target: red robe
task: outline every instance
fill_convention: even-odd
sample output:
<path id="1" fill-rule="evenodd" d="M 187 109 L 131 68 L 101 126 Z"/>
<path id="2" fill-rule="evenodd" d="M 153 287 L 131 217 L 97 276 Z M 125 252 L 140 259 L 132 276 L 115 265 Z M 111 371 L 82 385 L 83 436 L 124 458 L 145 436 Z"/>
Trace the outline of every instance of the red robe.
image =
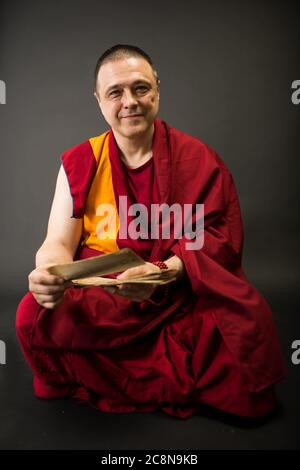
<path id="1" fill-rule="evenodd" d="M 169 298 L 163 306 L 158 307 L 146 302 L 138 303 L 109 293 L 98 287 L 68 289 L 62 303 L 54 310 L 48 310 L 38 305 L 30 293 L 20 302 L 17 319 L 17 331 L 25 355 L 35 374 L 34 386 L 36 395 L 46 398 L 67 394 L 85 399 L 103 411 L 121 412 L 134 411 L 149 411 L 159 408 L 168 413 L 181 417 L 187 417 L 197 411 L 202 403 L 243 416 L 262 416 L 274 408 L 273 385 L 285 376 L 285 368 L 271 313 L 266 301 L 248 281 L 241 267 L 243 240 L 243 231 L 238 198 L 232 176 L 219 156 L 202 142 L 175 129 L 156 119 L 153 145 L 153 156 L 159 204 L 204 204 L 204 246 L 197 250 L 186 250 L 188 239 L 161 239 L 153 241 L 147 261 L 164 260 L 175 254 L 183 261 L 187 275 L 186 281 L 171 285 Z M 96 170 L 94 162 L 87 157 L 89 150 L 87 141 L 65 153 L 62 160 L 69 182 L 74 205 L 74 217 L 83 217 L 86 201 Z M 99 255 L 97 251 L 83 246 L 78 249 L 77 258 Z M 110 156 L 113 170 L 117 158 L 111 131 L 110 136 Z"/>

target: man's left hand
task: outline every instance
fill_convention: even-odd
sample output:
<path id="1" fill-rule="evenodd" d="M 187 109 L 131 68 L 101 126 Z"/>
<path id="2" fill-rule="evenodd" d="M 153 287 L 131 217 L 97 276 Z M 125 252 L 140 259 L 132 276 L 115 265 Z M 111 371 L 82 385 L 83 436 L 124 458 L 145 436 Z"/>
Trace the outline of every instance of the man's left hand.
<path id="1" fill-rule="evenodd" d="M 149 298 L 153 294 L 157 287 L 158 286 L 154 284 L 136 283 L 130 283 L 126 284 L 122 284 L 115 286 L 105 286 L 104 289 L 111 293 L 120 295 L 127 298 L 137 302 L 140 302 Z M 127 279 L 134 278 L 148 274 L 155 273 L 160 273 L 160 268 L 152 263 L 147 262 L 143 265 L 128 269 L 121 274 L 117 276 L 117 279 Z"/>

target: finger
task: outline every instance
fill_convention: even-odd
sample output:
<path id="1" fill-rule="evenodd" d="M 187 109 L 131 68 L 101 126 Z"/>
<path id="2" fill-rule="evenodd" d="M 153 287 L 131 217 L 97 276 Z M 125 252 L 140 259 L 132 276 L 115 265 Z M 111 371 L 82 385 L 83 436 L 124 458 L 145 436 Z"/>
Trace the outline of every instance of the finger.
<path id="1" fill-rule="evenodd" d="M 48 286 L 41 284 L 30 284 L 30 285 L 29 289 L 37 294 L 44 294 L 48 295 L 60 293 L 65 292 L 63 291 L 67 288 L 63 285 L 62 287 L 61 285 L 57 286 L 51 286 L 53 285 Z"/>
<path id="2" fill-rule="evenodd" d="M 68 287 L 66 286 L 56 286 L 50 285 L 52 286 L 40 284 L 34 284 L 30 283 L 29 286 L 29 290 L 38 294 L 44 294 L 48 295 L 57 294 L 63 294 L 64 292 Z"/>
<path id="3" fill-rule="evenodd" d="M 51 309 L 51 310 L 54 309 L 59 306 L 62 301 L 61 299 L 60 301 L 54 302 L 47 302 L 42 305 L 44 308 Z"/>
<path id="4" fill-rule="evenodd" d="M 36 271 L 34 274 L 30 274 L 29 277 L 29 281 L 35 284 L 52 285 L 62 285 L 66 282 L 63 278 L 49 274 L 45 272 L 40 272 Z"/>
<path id="5" fill-rule="evenodd" d="M 141 266 L 134 267 L 126 270 L 124 272 L 117 276 L 117 279 L 125 279 L 133 277 L 137 277 L 137 276 L 145 274 L 150 271 L 146 264 Z"/>
<path id="6" fill-rule="evenodd" d="M 36 296 L 39 300 L 39 301 L 44 303 L 47 302 L 54 302 L 58 301 L 58 300 L 63 298 L 64 296 L 64 295 L 60 293 L 58 294 L 53 294 L 49 295 L 45 294 L 39 295 L 38 293 Z"/>

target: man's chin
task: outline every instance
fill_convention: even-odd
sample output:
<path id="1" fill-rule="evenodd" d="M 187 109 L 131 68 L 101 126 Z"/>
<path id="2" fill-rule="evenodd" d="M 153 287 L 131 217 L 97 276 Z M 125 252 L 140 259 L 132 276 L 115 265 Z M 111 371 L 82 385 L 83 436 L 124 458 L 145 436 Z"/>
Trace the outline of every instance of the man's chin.
<path id="1" fill-rule="evenodd" d="M 142 123 L 130 123 L 130 125 L 122 125 L 120 129 L 122 134 L 127 137 L 133 137 L 141 134 L 146 132 L 149 128 L 149 124 L 144 122 Z"/>

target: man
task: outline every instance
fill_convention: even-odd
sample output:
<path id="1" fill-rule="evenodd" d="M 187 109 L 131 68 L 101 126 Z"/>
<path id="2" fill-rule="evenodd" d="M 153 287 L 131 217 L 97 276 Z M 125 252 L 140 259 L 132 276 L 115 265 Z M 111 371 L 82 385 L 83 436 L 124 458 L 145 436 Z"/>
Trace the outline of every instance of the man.
<path id="1" fill-rule="evenodd" d="M 161 410 L 181 418 L 193 415 L 204 404 L 241 416 L 256 417 L 270 414 L 275 406 L 274 385 L 286 374 L 269 306 L 246 278 L 241 267 L 243 232 L 238 199 L 232 176 L 219 156 L 204 143 L 173 128 L 157 118 L 159 106 L 159 80 L 151 59 L 145 52 L 135 46 L 117 45 L 106 51 L 98 61 L 95 73 L 95 96 L 110 130 L 75 147 L 63 154 L 45 241 L 36 254 L 36 268 L 29 274 L 29 292 L 22 300 L 17 311 L 17 333 L 25 356 L 33 371 L 35 395 L 41 398 L 71 396 L 87 401 L 103 411 L 117 412 Z M 176 280 L 165 289 L 143 284 L 127 284 L 112 288 L 93 287 L 78 289 L 47 271 L 50 265 L 117 251 L 125 246 L 131 248 L 146 260 L 145 265 L 127 270 L 117 277 L 125 278 L 169 268 L 176 270 Z M 147 224 L 161 228 L 159 238 L 145 236 L 147 222 L 141 222 L 139 236 L 122 236 L 124 219 L 127 227 L 134 222 L 134 210 L 125 214 L 122 204 L 125 198 L 130 208 L 139 203 L 150 212 L 153 205 L 164 207 L 192 207 L 190 222 L 198 227 L 199 215 L 196 209 L 204 203 L 204 245 L 185 231 L 178 237 L 172 229 L 167 237 L 160 235 L 166 224 L 166 212 L 162 211 L 159 218 Z M 107 205 L 116 209 L 112 224 L 102 223 Z M 167 219 L 173 229 L 179 220 L 176 214 Z"/>

